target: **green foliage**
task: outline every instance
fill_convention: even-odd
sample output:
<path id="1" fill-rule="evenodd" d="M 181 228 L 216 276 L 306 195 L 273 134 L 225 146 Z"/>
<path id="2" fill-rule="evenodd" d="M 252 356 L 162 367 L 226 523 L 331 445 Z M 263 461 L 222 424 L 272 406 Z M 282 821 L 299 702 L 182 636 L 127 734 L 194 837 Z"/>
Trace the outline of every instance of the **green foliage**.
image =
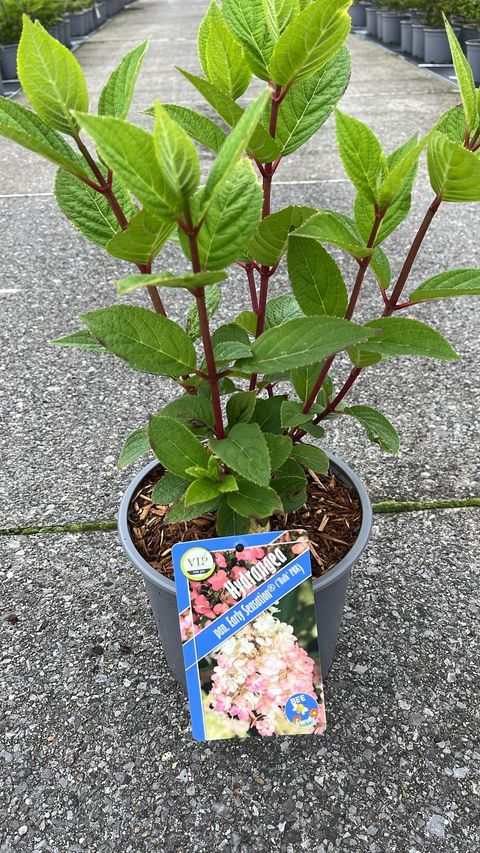
<path id="1" fill-rule="evenodd" d="M 269 482 L 271 471 L 270 457 L 266 441 L 258 423 L 237 423 L 230 430 L 228 437 L 220 440 L 210 439 L 210 446 L 215 455 L 219 457 L 222 461 L 242 477 L 261 486 L 267 486 Z"/>
<path id="2" fill-rule="evenodd" d="M 160 415 L 154 415 L 150 420 L 148 429 L 150 444 L 155 455 L 167 471 L 179 477 L 187 479 L 186 470 L 191 466 L 207 467 L 209 458 L 206 449 L 187 427 L 171 418 Z"/>
<path id="3" fill-rule="evenodd" d="M 458 356 L 452 346 L 439 332 L 423 323 L 414 319 L 397 317 L 386 317 L 366 323 L 366 329 L 380 330 L 380 334 L 370 339 L 367 345 L 360 345 L 360 349 L 379 354 L 384 358 L 401 355 L 414 355 L 449 360 L 457 360 Z"/>
<path id="4" fill-rule="evenodd" d="M 339 151 L 346 173 L 358 191 L 375 205 L 379 200 L 379 184 L 387 172 L 387 166 L 381 145 L 374 133 L 362 122 L 337 110 L 336 115 L 336 129 Z"/>
<path id="5" fill-rule="evenodd" d="M 479 117 L 477 103 L 477 99 L 472 70 L 470 65 L 466 57 L 450 24 L 444 14 L 444 24 L 446 29 L 454 65 L 456 75 L 460 89 L 465 119 L 466 129 L 470 132 L 474 131 L 477 126 Z"/>
<path id="6" fill-rule="evenodd" d="M 124 230 L 117 230 L 115 236 L 111 238 L 105 248 L 111 256 L 137 264 L 150 266 L 172 234 L 176 223 L 170 220 L 166 221 L 160 219 L 148 210 L 143 209 L 134 215 Z"/>
<path id="7" fill-rule="evenodd" d="M 134 274 L 127 277 L 116 282 L 117 286 L 117 294 L 123 295 L 141 287 L 148 286 L 179 287 L 187 289 L 194 288 L 204 288 L 225 280 L 228 278 L 225 272 L 190 273 L 188 272 L 176 276 L 171 273 L 166 272 L 155 274 Z"/>
<path id="8" fill-rule="evenodd" d="M 58 206 L 74 226 L 89 240 L 97 245 L 106 248 L 112 239 L 120 230 L 119 222 L 106 197 L 64 170 L 60 169 L 57 174 L 55 184 L 55 196 Z M 119 182 L 114 181 L 112 188 L 125 214 L 129 217 L 133 216 L 135 209 L 129 196 Z M 99 167 L 105 176 L 107 172 Z"/>
<path id="9" fill-rule="evenodd" d="M 145 54 L 148 48 L 148 40 L 146 40 L 134 48 L 123 58 L 118 66 L 112 73 L 100 96 L 98 108 L 99 115 L 107 115 L 122 119 L 127 117 L 129 111 L 135 87 Z"/>
<path id="10" fill-rule="evenodd" d="M 243 94 L 248 86 L 251 78 L 251 72 L 247 66 L 242 46 L 233 36 L 225 24 L 222 14 L 217 4 L 213 1 L 200 27 L 198 43 L 199 57 L 205 75 L 210 82 L 230 97 L 235 100 Z"/>
<path id="11" fill-rule="evenodd" d="M 399 437 L 394 427 L 386 417 L 379 412 L 372 408 L 364 405 L 358 405 L 354 406 L 343 408 L 343 414 L 352 416 L 362 425 L 370 441 L 379 445 L 382 450 L 389 453 L 396 454 L 399 449 Z"/>
<path id="12" fill-rule="evenodd" d="M 458 296 L 476 296 L 480 295 L 480 270 L 476 269 L 458 269 L 444 272 L 430 278 L 417 287 L 409 296 L 410 301 L 414 303 Z"/>
<path id="13" fill-rule="evenodd" d="M 348 302 L 348 292 L 342 275 L 335 261 L 319 243 L 299 237 L 293 237 L 289 239 L 288 262 L 288 270 L 293 292 L 301 308 L 306 315 L 322 315 L 334 317 L 344 317 Z"/>
<path id="14" fill-rule="evenodd" d="M 471 202 L 480 201 L 480 156 L 448 138 L 445 134 L 434 132 L 430 139 L 428 149 L 428 166 L 431 185 L 438 196 L 445 202 Z"/>

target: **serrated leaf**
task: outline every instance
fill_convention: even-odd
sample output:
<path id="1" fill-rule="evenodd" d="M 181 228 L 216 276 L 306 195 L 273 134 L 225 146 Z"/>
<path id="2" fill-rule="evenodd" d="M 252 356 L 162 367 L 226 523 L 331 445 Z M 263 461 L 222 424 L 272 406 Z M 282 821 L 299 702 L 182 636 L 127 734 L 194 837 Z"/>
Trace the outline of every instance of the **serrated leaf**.
<path id="1" fill-rule="evenodd" d="M 104 194 L 98 192 L 72 175 L 61 169 L 57 172 L 55 184 L 55 197 L 59 207 L 75 228 L 94 244 L 105 247 L 116 233 L 121 229 L 116 216 Z M 124 213 L 127 218 L 132 217 L 135 209 L 128 194 L 118 182 L 114 181 L 112 187 L 116 197 Z"/>
<path id="2" fill-rule="evenodd" d="M 252 74 L 247 64 L 243 49 L 239 42 L 234 38 L 222 20 L 214 16 L 210 23 L 205 46 L 206 76 L 213 84 L 235 100 L 243 94 L 249 85 Z"/>
<path id="3" fill-rule="evenodd" d="M 278 494 L 272 488 L 259 486 L 246 480 L 240 480 L 238 484 L 238 490 L 227 495 L 227 502 L 230 508 L 238 514 L 249 518 L 253 517 L 258 518 L 268 518 L 274 511 L 283 508 Z"/>
<path id="4" fill-rule="evenodd" d="M 124 186 L 146 207 L 159 217 L 168 221 L 173 219 L 178 209 L 178 201 L 172 188 L 164 176 L 156 159 L 153 136 L 142 128 L 120 119 L 104 116 L 94 116 L 83 114 L 76 114 L 80 125 L 96 144 L 100 155 Z"/>
<path id="5" fill-rule="evenodd" d="M 290 513 L 295 511 L 299 509 L 305 505 L 307 501 L 308 496 L 306 490 L 305 490 L 294 495 L 282 495 L 282 502 L 283 508 L 285 513 Z"/>
<path id="6" fill-rule="evenodd" d="M 299 206 L 291 206 L 274 213 L 265 218 L 259 223 L 248 247 L 247 254 L 260 264 L 269 265 L 276 265 L 287 249 L 289 235 L 309 219 L 317 212 L 314 208 Z"/>
<path id="7" fill-rule="evenodd" d="M 281 412 L 281 424 L 284 429 L 298 426 L 311 419 L 311 413 L 303 413 L 303 404 L 296 401 L 286 400 L 282 403 Z"/>
<path id="8" fill-rule="evenodd" d="M 378 363 L 382 360 L 382 355 L 362 350 L 358 348 L 352 348 L 348 350 L 348 354 L 354 366 L 357 367 L 364 368 L 372 366 Z"/>
<path id="9" fill-rule="evenodd" d="M 148 427 L 144 425 L 131 433 L 127 438 L 124 444 L 117 462 L 117 467 L 121 470 L 128 466 L 151 450 L 148 435 Z"/>
<path id="10" fill-rule="evenodd" d="M 179 522 L 180 521 L 187 522 L 199 517 L 208 512 L 214 512 L 219 505 L 219 499 L 215 498 L 206 502 L 196 504 L 190 507 L 186 507 L 182 499 L 174 503 L 170 508 L 165 517 L 167 523 Z"/>
<path id="11" fill-rule="evenodd" d="M 280 370 L 288 370 L 321 360 L 327 356 L 367 339 L 371 334 L 370 330 L 342 319 L 315 316 L 296 319 L 264 332 L 252 345 L 252 357 L 241 361 L 238 365 L 239 369 L 260 373 L 271 373 Z"/>
<path id="12" fill-rule="evenodd" d="M 256 331 L 257 324 L 258 318 L 256 314 L 252 311 L 242 311 L 235 319 L 235 323 L 245 330 L 249 335 L 254 336 Z"/>
<path id="13" fill-rule="evenodd" d="M 290 374 L 290 378 L 296 393 L 304 404 L 309 397 L 320 373 L 323 367 L 323 362 L 320 363 L 311 363 L 299 368 L 291 370 Z"/>
<path id="14" fill-rule="evenodd" d="M 205 76 L 208 76 L 206 49 L 207 40 L 211 25 L 214 20 L 223 20 L 222 12 L 216 1 L 217 0 L 212 0 L 200 24 L 197 35 L 197 50 L 199 61 Z"/>
<path id="15" fill-rule="evenodd" d="M 465 140 L 467 131 L 463 106 L 455 106 L 446 111 L 440 118 L 436 124 L 434 129 L 444 134 L 453 141 L 463 145 Z"/>
<path id="16" fill-rule="evenodd" d="M 267 329 L 281 325 L 293 319 L 303 317 L 304 313 L 293 295 L 286 294 L 282 296 L 274 297 L 267 302 L 265 321 L 265 328 Z"/>
<path id="17" fill-rule="evenodd" d="M 30 110 L 14 101 L 0 96 L 0 135 L 13 140 L 23 147 L 34 152 L 56 164 L 69 173 L 78 177 L 91 177 L 90 173 L 86 168 L 83 160 L 60 135 L 57 131 L 48 126 L 42 119 Z"/>
<path id="18" fill-rule="evenodd" d="M 339 3 L 339 0 L 316 0 L 291 21 L 279 38 L 275 46 L 269 66 L 270 78 L 277 84 L 288 85 L 295 81 L 307 79 L 322 68 L 340 50 L 349 33 L 351 22 L 347 12 L 348 2 Z"/>
<path id="19" fill-rule="evenodd" d="M 148 38 L 126 54 L 110 76 L 108 81 L 100 95 L 98 110 L 98 115 L 109 115 L 122 119 L 126 118 L 129 111 L 136 83 L 149 43 Z"/>
<path id="20" fill-rule="evenodd" d="M 242 535 L 248 533 L 250 528 L 250 519 L 239 515 L 229 507 L 226 498 L 223 498 L 219 504 L 216 519 L 216 529 L 219 536 L 236 535 Z"/>
<path id="21" fill-rule="evenodd" d="M 304 492 L 307 484 L 307 480 L 304 472 L 302 468 L 294 459 L 290 458 L 275 472 L 275 475 L 270 482 L 270 486 L 283 498 L 284 495 L 290 496 Z"/>
<path id="22" fill-rule="evenodd" d="M 320 70 L 307 79 L 293 84 L 282 101 L 278 113 L 275 139 L 281 145 L 281 156 L 284 157 L 294 152 L 316 133 L 329 117 L 334 107 L 345 92 L 350 75 L 350 59 L 348 49 L 344 47 Z"/>
<path id="23" fill-rule="evenodd" d="M 272 17 L 266 0 L 223 0 L 222 5 L 223 16 L 228 27 L 238 40 L 243 44 L 247 60 L 253 72 L 261 79 L 266 81 L 270 79 L 268 66 L 274 47 L 277 34 Z"/>
<path id="24" fill-rule="evenodd" d="M 123 231 L 119 231 L 109 241 L 105 247 L 108 253 L 114 257 L 138 264 L 150 265 L 173 233 L 176 224 L 174 220 L 166 221 L 159 218 L 146 209 L 142 209 L 133 217 Z"/>
<path id="25" fill-rule="evenodd" d="M 314 445 L 307 444 L 303 443 L 294 444 L 291 456 L 294 460 L 306 468 L 322 474 L 327 474 L 329 469 L 329 460 L 325 453 L 319 448 Z"/>
<path id="26" fill-rule="evenodd" d="M 218 153 L 224 142 L 227 136 L 223 130 L 213 121 L 209 118 L 185 106 L 170 104 L 163 104 L 164 109 L 189 136 L 212 151 Z M 149 114 L 153 115 L 153 109 L 145 111 Z"/>
<path id="27" fill-rule="evenodd" d="M 219 457 L 223 462 L 241 476 L 259 485 L 268 485 L 271 471 L 270 458 L 267 444 L 257 423 L 238 423 L 232 427 L 226 439 L 210 439 L 210 446 L 215 455 Z"/>
<path id="28" fill-rule="evenodd" d="M 167 112 L 157 100 L 154 105 L 155 116 L 154 135 L 154 145 L 156 157 L 161 171 L 168 183 L 174 190 L 176 196 L 182 208 L 198 188 L 200 180 L 200 168 L 199 157 L 195 146 L 189 136 Z"/>
<path id="29" fill-rule="evenodd" d="M 90 332 L 104 345 L 107 350 L 123 359 L 131 366 L 143 372 L 178 377 L 195 367 L 196 357 L 194 346 L 187 334 L 174 322 L 147 309 L 134 306 L 119 305 L 97 310 L 81 316 Z"/>
<path id="30" fill-rule="evenodd" d="M 342 413 L 352 416 L 363 426 L 370 441 L 377 444 L 386 452 L 396 454 L 399 449 L 399 437 L 394 427 L 388 419 L 381 413 L 370 407 L 362 405 L 356 405 L 344 409 Z"/>
<path id="31" fill-rule="evenodd" d="M 387 170 L 385 158 L 379 141 L 371 129 L 365 124 L 352 116 L 348 116 L 336 109 L 336 132 L 339 151 L 346 172 L 356 189 L 374 204 L 378 203 L 378 183 L 384 176 Z"/>
<path id="32" fill-rule="evenodd" d="M 237 359 L 246 358 L 251 354 L 251 347 L 245 344 L 237 341 L 221 341 L 214 345 L 214 352 L 215 360 L 218 364 L 230 362 Z"/>
<path id="33" fill-rule="evenodd" d="M 67 347 L 77 348 L 92 352 L 106 352 L 105 348 L 87 329 L 82 329 L 69 334 L 60 338 L 51 340 L 50 343 L 55 345 Z"/>
<path id="34" fill-rule="evenodd" d="M 380 246 L 376 246 L 370 260 L 370 266 L 382 289 L 386 289 L 389 287 L 391 280 L 391 267 L 387 256 Z"/>
<path id="35" fill-rule="evenodd" d="M 267 443 L 270 457 L 272 471 L 276 471 L 278 469 L 286 462 L 290 455 L 293 445 L 292 439 L 288 436 L 262 432 Z"/>
<path id="36" fill-rule="evenodd" d="M 176 276 L 171 273 L 166 272 L 155 274 L 133 274 L 116 282 L 118 295 L 123 295 L 141 287 L 150 286 L 160 286 L 172 288 L 185 288 L 187 289 L 204 288 L 220 282 L 226 281 L 228 277 L 225 272 L 215 271 L 210 272 L 194 273 L 182 273 Z"/>
<path id="37" fill-rule="evenodd" d="M 263 433 L 281 434 L 282 430 L 281 423 L 281 406 L 284 399 L 278 395 L 267 399 L 257 399 L 254 412 L 252 418 L 254 422 L 258 423 Z"/>
<path id="38" fill-rule="evenodd" d="M 471 132 L 476 129 L 478 122 L 477 96 L 475 86 L 472 69 L 445 14 L 443 14 L 444 25 L 446 30 L 453 62 L 462 100 L 467 130 Z"/>
<path id="39" fill-rule="evenodd" d="M 209 479 L 198 479 L 191 483 L 186 490 L 184 497 L 184 503 L 187 508 L 199 504 L 208 502 L 218 497 L 219 493 L 218 485 Z"/>
<path id="40" fill-rule="evenodd" d="M 215 419 L 211 401 L 207 397 L 196 395 L 185 394 L 165 405 L 159 414 L 172 418 L 177 421 L 179 421 L 193 431 L 200 430 L 201 424 L 213 430 L 215 423 Z"/>
<path id="41" fill-rule="evenodd" d="M 379 330 L 379 335 L 370 339 L 365 346 L 361 344 L 360 348 L 370 352 L 377 352 L 384 358 L 400 355 L 411 356 L 415 355 L 448 360 L 458 360 L 459 356 L 449 342 L 436 330 L 417 320 L 397 317 L 386 317 L 371 321 L 364 328 L 372 330 Z"/>
<path id="42" fill-rule="evenodd" d="M 78 127 L 71 111 L 77 110 L 82 112 L 88 110 L 88 94 L 84 74 L 79 62 L 68 49 L 46 32 L 37 19 L 34 24 L 27 15 L 23 15 L 23 28 L 17 55 L 17 66 L 20 83 L 25 93 L 36 112 L 50 127 L 70 135 L 75 135 Z"/>
<path id="43" fill-rule="evenodd" d="M 205 298 L 207 314 L 209 319 L 214 315 L 220 304 L 222 296 L 220 285 L 212 285 L 205 288 Z M 190 339 L 194 341 L 201 337 L 201 331 L 197 305 L 195 300 L 188 312 L 186 330 Z"/>
<path id="44" fill-rule="evenodd" d="M 309 435 L 315 438 L 324 438 L 325 434 L 325 429 L 316 424 L 312 422 L 302 424 L 302 429 Z"/>
<path id="45" fill-rule="evenodd" d="M 480 157 L 475 153 L 454 142 L 442 133 L 435 132 L 431 135 L 428 147 L 428 167 L 431 185 L 435 192 L 444 202 L 472 202 L 480 200 Z"/>
<path id="46" fill-rule="evenodd" d="M 168 472 L 154 485 L 151 496 L 152 504 L 164 506 L 170 504 L 183 497 L 190 483 L 190 481 Z M 144 427 L 146 434 L 148 444 L 148 427 Z"/>
<path id="47" fill-rule="evenodd" d="M 206 468 L 208 464 L 209 455 L 203 445 L 186 426 L 173 419 L 159 414 L 150 418 L 148 430 L 150 444 L 155 455 L 167 471 L 184 478 L 186 469 L 194 464 Z"/>
<path id="48" fill-rule="evenodd" d="M 256 402 L 256 395 L 255 391 L 244 391 L 233 395 L 227 402 L 226 410 L 229 426 L 231 427 L 240 422 L 249 422 L 253 414 Z"/>
<path id="49" fill-rule="evenodd" d="M 462 296 L 480 296 L 480 269 L 455 269 L 438 274 L 428 279 L 416 288 L 409 296 L 410 301 L 415 302 L 429 301 L 437 299 Z"/>
<path id="50" fill-rule="evenodd" d="M 410 182 L 412 170 L 417 167 L 419 157 L 428 141 L 428 135 L 427 135 L 407 151 L 402 158 L 391 167 L 389 169 L 388 173 L 382 182 L 379 189 L 379 204 L 382 209 L 387 207 L 398 198 L 406 184 Z"/>
<path id="51" fill-rule="evenodd" d="M 348 303 L 348 292 L 340 270 L 331 256 L 320 244 L 313 240 L 292 236 L 289 241 L 288 258 L 288 271 L 293 293 L 301 309 L 307 315 L 320 315 L 344 317 Z"/>
<path id="52" fill-rule="evenodd" d="M 354 223 L 350 217 L 335 211 L 325 210 L 319 210 L 294 232 L 291 237 L 308 238 L 340 247 L 355 257 L 362 258 L 371 254 L 371 250 L 363 243 Z"/>

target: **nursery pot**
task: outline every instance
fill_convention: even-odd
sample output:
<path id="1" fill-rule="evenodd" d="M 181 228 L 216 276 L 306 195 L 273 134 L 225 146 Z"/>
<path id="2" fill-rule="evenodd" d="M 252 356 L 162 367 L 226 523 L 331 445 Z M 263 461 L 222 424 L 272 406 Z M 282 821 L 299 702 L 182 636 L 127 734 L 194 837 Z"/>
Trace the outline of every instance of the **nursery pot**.
<path id="1" fill-rule="evenodd" d="M 106 10 L 106 2 L 96 2 L 93 7 L 94 23 L 95 27 L 100 27 L 105 21 L 107 17 Z"/>
<path id="2" fill-rule="evenodd" d="M 351 18 L 352 27 L 357 28 L 364 28 L 366 24 L 366 7 L 355 2 L 349 9 L 349 14 Z"/>
<path id="3" fill-rule="evenodd" d="M 89 31 L 89 22 L 90 10 L 82 10 L 82 11 L 70 14 L 70 30 L 72 38 L 84 37 Z"/>
<path id="4" fill-rule="evenodd" d="M 480 39 L 475 40 L 469 40 L 466 44 L 467 58 L 472 70 L 474 80 L 476 84 L 480 84 Z"/>
<path id="5" fill-rule="evenodd" d="M 424 60 L 428 63 L 447 64 L 451 63 L 451 54 L 447 34 L 445 29 L 441 29 L 425 27 L 424 32 Z"/>
<path id="6" fill-rule="evenodd" d="M 4 92 L 3 83 L 1 72 L 1 69 L 0 72 L 0 95 L 3 95 Z"/>
<path id="7" fill-rule="evenodd" d="M 412 22 L 412 53 L 413 57 L 422 59 L 423 61 L 424 55 L 424 26 L 423 24 Z"/>
<path id="8" fill-rule="evenodd" d="M 351 570 L 367 546 L 372 526 L 372 509 L 368 495 L 360 479 L 341 459 L 328 454 L 332 471 L 344 482 L 354 488 L 360 501 L 362 512 L 362 520 L 357 540 L 349 552 L 335 567 L 313 582 L 322 671 L 326 675 L 333 661 Z M 118 518 L 118 528 L 122 545 L 131 562 L 142 573 L 155 620 L 167 661 L 177 680 L 185 687 L 185 675 L 174 582 L 157 571 L 142 557 L 133 544 L 128 527 L 128 512 L 130 503 L 143 479 L 159 464 L 155 459 L 136 476 L 126 491 L 121 501 Z"/>
<path id="9" fill-rule="evenodd" d="M 366 24 L 367 34 L 373 36 L 377 36 L 377 10 L 373 7 L 366 7 Z"/>
<path id="10" fill-rule="evenodd" d="M 401 39 L 400 17 L 396 12 L 384 12 L 382 16 L 382 39 L 384 44 L 399 44 Z"/>
<path id="11" fill-rule="evenodd" d="M 402 52 L 406 53 L 411 54 L 412 50 L 412 22 L 409 20 L 403 20 L 400 22 L 401 32 L 401 39 L 400 43 Z"/>
<path id="12" fill-rule="evenodd" d="M 384 14 L 383 10 L 377 10 L 376 15 L 376 20 L 377 38 L 381 40 L 383 36 L 383 18 Z"/>
<path id="13" fill-rule="evenodd" d="M 466 52 L 466 45 L 467 41 L 476 40 L 480 40 L 480 29 L 470 25 L 463 25 L 461 29 L 461 35 L 460 39 L 465 52 Z"/>
<path id="14" fill-rule="evenodd" d="M 17 58 L 18 44 L 14 44 L 10 45 L 0 45 L 0 65 L 2 76 L 4 80 L 10 80 L 17 79 Z"/>

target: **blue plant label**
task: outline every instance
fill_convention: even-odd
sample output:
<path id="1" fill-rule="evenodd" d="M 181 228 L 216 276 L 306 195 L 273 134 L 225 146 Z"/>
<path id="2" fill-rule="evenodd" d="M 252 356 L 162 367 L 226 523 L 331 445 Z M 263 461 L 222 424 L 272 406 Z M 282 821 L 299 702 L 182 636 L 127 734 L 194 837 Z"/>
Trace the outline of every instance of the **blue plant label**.
<path id="1" fill-rule="evenodd" d="M 172 549 L 182 645 L 194 739 L 201 741 L 237 737 L 310 734 L 321 734 L 325 729 L 325 714 L 308 536 L 304 529 L 251 534 L 177 543 Z"/>

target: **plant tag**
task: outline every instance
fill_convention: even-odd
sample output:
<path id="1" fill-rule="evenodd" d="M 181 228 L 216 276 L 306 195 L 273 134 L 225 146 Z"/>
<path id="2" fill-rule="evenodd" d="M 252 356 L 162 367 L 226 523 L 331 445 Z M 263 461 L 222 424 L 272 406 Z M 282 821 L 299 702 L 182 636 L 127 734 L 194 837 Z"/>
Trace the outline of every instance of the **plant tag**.
<path id="1" fill-rule="evenodd" d="M 325 715 L 308 537 L 303 529 L 216 538 L 175 544 L 172 548 L 182 645 L 192 724 L 193 737 L 199 741 L 251 736 L 319 734 L 325 730 Z"/>

